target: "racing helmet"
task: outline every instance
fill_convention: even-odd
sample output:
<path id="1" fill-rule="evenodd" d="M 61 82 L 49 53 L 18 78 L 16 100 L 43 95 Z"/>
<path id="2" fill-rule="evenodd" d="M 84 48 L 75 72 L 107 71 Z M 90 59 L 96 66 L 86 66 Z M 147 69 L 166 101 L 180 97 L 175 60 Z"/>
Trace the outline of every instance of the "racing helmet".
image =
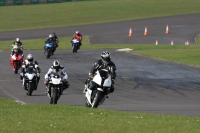
<path id="1" fill-rule="evenodd" d="M 20 42 L 20 39 L 18 38 L 17 37 L 15 41 L 17 42 Z"/>
<path id="2" fill-rule="evenodd" d="M 49 36 L 49 38 L 52 38 L 53 37 L 51 33 Z"/>
<path id="3" fill-rule="evenodd" d="M 111 57 L 109 52 L 107 51 L 103 51 L 101 54 L 101 56 L 102 60 L 106 62 L 107 63 L 109 63 L 111 61 Z"/>
<path id="4" fill-rule="evenodd" d="M 32 55 L 33 54 L 28 54 L 26 58 L 28 61 L 29 62 L 33 62 L 33 58 L 34 59 Z"/>
<path id="5" fill-rule="evenodd" d="M 79 31 L 76 31 L 75 34 L 79 34 Z"/>
<path id="6" fill-rule="evenodd" d="M 53 63 L 53 67 L 56 71 L 57 73 L 59 71 L 60 65 L 59 61 L 55 60 Z"/>
<path id="7" fill-rule="evenodd" d="M 52 33 L 52 36 L 55 37 L 56 35 L 56 33 Z"/>

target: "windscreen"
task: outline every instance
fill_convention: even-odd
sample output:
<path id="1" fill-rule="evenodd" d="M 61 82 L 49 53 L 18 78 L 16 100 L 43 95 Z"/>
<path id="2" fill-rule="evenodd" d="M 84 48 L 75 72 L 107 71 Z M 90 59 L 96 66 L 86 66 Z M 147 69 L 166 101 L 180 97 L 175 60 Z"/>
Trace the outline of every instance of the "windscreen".
<path id="1" fill-rule="evenodd" d="M 105 79 L 108 78 L 108 72 L 103 70 L 99 70 L 99 73 L 102 78 L 104 77 Z"/>

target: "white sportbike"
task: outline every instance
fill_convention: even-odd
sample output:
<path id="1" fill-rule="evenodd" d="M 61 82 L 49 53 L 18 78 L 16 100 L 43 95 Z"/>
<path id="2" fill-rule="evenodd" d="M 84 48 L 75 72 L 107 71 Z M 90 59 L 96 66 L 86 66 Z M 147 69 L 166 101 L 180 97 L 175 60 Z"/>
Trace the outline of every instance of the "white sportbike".
<path id="1" fill-rule="evenodd" d="M 86 93 L 84 94 L 85 96 L 85 102 L 86 100 L 85 106 L 88 107 L 96 108 L 105 101 L 105 99 L 109 96 L 107 96 L 110 90 L 112 82 L 111 80 L 111 76 L 108 71 L 109 70 L 103 69 L 99 70 L 97 70 L 96 73 L 95 72 L 93 79 L 89 82 L 93 82 L 95 84 L 95 88 L 92 90 L 88 89 L 90 83 L 86 83 L 85 86 Z"/>
<path id="2" fill-rule="evenodd" d="M 51 77 L 50 80 L 49 85 L 51 93 L 50 93 L 51 95 L 50 96 L 48 95 L 50 98 L 50 104 L 57 104 L 57 102 L 60 97 L 63 90 L 63 85 L 61 77 L 58 73 L 54 73 L 49 76 Z"/>

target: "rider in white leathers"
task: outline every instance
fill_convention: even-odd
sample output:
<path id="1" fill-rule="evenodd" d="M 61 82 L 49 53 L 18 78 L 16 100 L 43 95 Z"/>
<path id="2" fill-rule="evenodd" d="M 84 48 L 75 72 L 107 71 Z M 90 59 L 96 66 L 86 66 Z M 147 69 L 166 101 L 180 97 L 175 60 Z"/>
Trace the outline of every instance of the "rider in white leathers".
<path id="1" fill-rule="evenodd" d="M 68 88 L 69 86 L 69 84 L 67 80 L 68 76 L 66 72 L 66 69 L 62 66 L 60 64 L 56 59 L 53 63 L 53 64 L 49 69 L 45 76 L 45 80 L 44 83 L 46 86 L 48 90 L 47 91 L 48 95 L 51 96 L 51 89 L 50 91 L 51 86 L 48 86 L 49 81 L 50 77 L 51 74 L 54 73 L 60 73 L 62 80 L 64 88 L 63 88 L 64 90 Z"/>

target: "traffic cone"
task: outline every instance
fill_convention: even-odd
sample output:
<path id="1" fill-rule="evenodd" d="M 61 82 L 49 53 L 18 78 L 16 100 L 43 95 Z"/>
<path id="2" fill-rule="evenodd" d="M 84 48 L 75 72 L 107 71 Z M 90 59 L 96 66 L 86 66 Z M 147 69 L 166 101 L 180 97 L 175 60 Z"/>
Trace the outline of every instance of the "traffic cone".
<path id="1" fill-rule="evenodd" d="M 129 37 L 132 37 L 132 28 L 130 28 L 129 33 Z"/>
<path id="2" fill-rule="evenodd" d="M 169 28 L 167 24 L 166 27 L 166 34 L 169 34 Z"/>
<path id="3" fill-rule="evenodd" d="M 175 44 L 174 43 L 173 39 L 172 41 L 171 39 L 171 45 Z"/>
<path id="4" fill-rule="evenodd" d="M 144 36 L 147 36 L 148 35 L 147 28 L 148 27 L 145 27 Z"/>
<path id="5" fill-rule="evenodd" d="M 158 40 L 156 40 L 156 45 L 158 45 Z"/>

